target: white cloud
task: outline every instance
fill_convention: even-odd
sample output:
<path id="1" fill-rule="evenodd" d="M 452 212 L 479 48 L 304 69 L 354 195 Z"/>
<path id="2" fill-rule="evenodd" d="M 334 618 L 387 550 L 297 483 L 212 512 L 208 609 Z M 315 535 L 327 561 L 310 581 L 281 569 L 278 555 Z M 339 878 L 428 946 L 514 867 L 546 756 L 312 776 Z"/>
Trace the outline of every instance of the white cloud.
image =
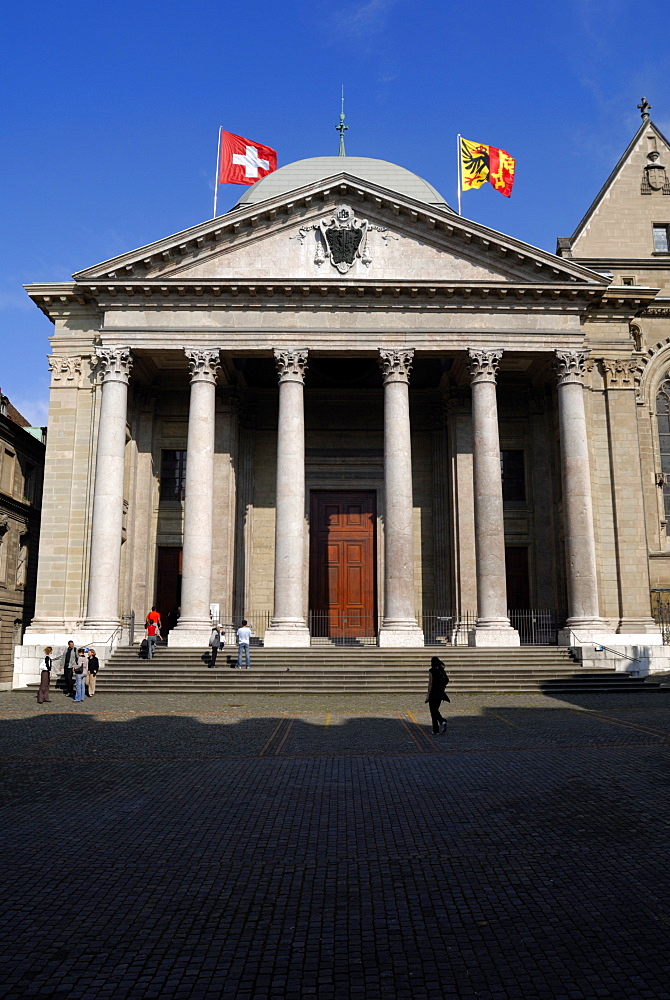
<path id="1" fill-rule="evenodd" d="M 30 422 L 32 426 L 46 426 L 47 422 L 49 401 L 48 396 L 48 389 L 46 389 L 44 397 L 17 397 L 13 395 L 9 396 L 11 404 Z"/>
<path id="2" fill-rule="evenodd" d="M 399 0 L 371 0 L 364 4 L 357 4 L 338 11 L 335 18 L 339 31 L 347 31 L 357 36 L 378 33 L 386 27 L 386 16 Z"/>

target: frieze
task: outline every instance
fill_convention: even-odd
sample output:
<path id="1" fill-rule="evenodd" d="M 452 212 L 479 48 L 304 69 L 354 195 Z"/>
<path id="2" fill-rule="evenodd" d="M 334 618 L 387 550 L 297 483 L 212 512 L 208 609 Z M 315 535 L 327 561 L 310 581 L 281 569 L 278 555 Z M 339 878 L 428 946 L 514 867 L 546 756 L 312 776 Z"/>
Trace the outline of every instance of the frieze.
<path id="1" fill-rule="evenodd" d="M 338 207 L 331 217 L 322 218 L 319 222 L 301 227 L 297 235 L 289 238 L 298 240 L 302 245 L 309 232 L 314 231 L 316 245 L 315 249 L 314 264 L 319 267 L 328 261 L 343 275 L 359 260 L 367 268 L 372 262 L 368 245 L 368 234 L 374 231 L 380 233 L 385 245 L 391 239 L 397 239 L 386 228 L 370 224 L 367 220 L 358 218 L 350 206 L 343 204 Z"/>
<path id="2" fill-rule="evenodd" d="M 583 384 L 585 375 L 587 371 L 587 363 L 590 351 L 570 350 L 556 350 L 553 365 L 559 386 L 574 383 Z"/>
<path id="3" fill-rule="evenodd" d="M 409 378 L 413 362 L 414 349 L 394 348 L 396 349 L 379 349 L 379 353 L 380 357 L 379 362 L 382 372 L 384 385 L 396 382 L 409 382 Z"/>
<path id="4" fill-rule="evenodd" d="M 274 355 L 280 382 L 293 381 L 304 384 L 304 377 L 308 361 L 308 351 L 300 349 L 285 350 L 275 349 Z"/>
<path id="5" fill-rule="evenodd" d="M 502 350 L 490 350 L 468 349 L 469 362 L 471 379 L 471 383 L 486 382 L 496 383 L 496 375 L 503 352 Z"/>
<path id="6" fill-rule="evenodd" d="M 602 364 L 605 374 L 606 389 L 625 389 L 634 390 L 639 384 L 641 372 L 641 366 L 638 359 L 602 359 Z"/>
<path id="7" fill-rule="evenodd" d="M 82 374 L 82 356 L 74 356 L 47 355 L 48 363 L 49 368 L 52 374 L 52 382 L 72 382 L 78 385 Z"/>
<path id="8" fill-rule="evenodd" d="M 219 350 L 204 349 L 195 347 L 185 347 L 184 350 L 189 362 L 189 371 L 192 383 L 197 381 L 215 384 L 219 368 L 221 367 Z"/>

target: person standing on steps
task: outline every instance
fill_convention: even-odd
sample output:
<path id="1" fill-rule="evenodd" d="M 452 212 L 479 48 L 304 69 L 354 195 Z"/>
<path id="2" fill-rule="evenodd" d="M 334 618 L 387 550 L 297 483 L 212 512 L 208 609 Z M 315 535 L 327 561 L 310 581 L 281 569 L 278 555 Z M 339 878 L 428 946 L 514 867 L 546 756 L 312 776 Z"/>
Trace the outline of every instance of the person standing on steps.
<path id="1" fill-rule="evenodd" d="M 147 659 L 152 659 L 154 648 L 159 638 L 161 638 L 158 626 L 154 620 L 147 619 L 146 628 L 147 650 Z"/>
<path id="2" fill-rule="evenodd" d="M 156 625 L 159 632 L 162 626 L 160 613 L 158 613 L 155 606 L 152 606 L 151 611 L 147 615 L 145 625 L 148 625 L 151 621 Z"/>
<path id="3" fill-rule="evenodd" d="M 89 697 L 93 697 L 95 694 L 96 679 L 99 668 L 99 661 L 96 655 L 96 650 L 91 648 L 88 652 L 88 661 L 87 666 L 88 670 L 87 679 L 88 693 Z"/>
<path id="4" fill-rule="evenodd" d="M 427 694 L 425 701 L 429 706 L 431 715 L 433 736 L 446 732 L 447 723 L 440 712 L 441 701 L 451 701 L 446 694 L 446 686 L 450 682 L 443 663 L 437 656 L 432 656 L 431 661 L 431 666 L 429 670 L 429 678 Z"/>
<path id="5" fill-rule="evenodd" d="M 49 703 L 50 701 L 49 695 L 50 681 L 52 666 L 52 661 L 51 654 L 53 650 L 51 646 L 44 647 L 44 659 L 41 670 L 40 679 L 40 684 L 37 696 L 37 700 L 38 704 Z"/>
<path id="6" fill-rule="evenodd" d="M 77 657 L 77 652 L 73 640 L 69 640 L 67 648 L 63 655 L 63 664 L 64 682 L 66 690 L 66 694 L 71 698 L 74 694 L 74 669 L 76 665 Z"/>
<path id="7" fill-rule="evenodd" d="M 74 702 L 83 702 L 85 697 L 85 681 L 87 666 L 87 661 L 86 650 L 83 648 L 78 648 L 77 662 L 74 673 L 75 677 L 75 693 Z"/>
<path id="8" fill-rule="evenodd" d="M 245 618 L 237 631 L 238 652 L 237 665 L 238 669 L 242 667 L 242 659 L 245 655 L 246 663 L 246 669 L 250 668 L 249 644 L 250 646 L 251 629 L 248 625 Z"/>
<path id="9" fill-rule="evenodd" d="M 209 641 L 210 653 L 210 668 L 215 668 L 217 656 L 220 646 L 225 644 L 225 639 L 222 643 L 221 632 L 221 624 L 213 624 L 212 631 Z"/>

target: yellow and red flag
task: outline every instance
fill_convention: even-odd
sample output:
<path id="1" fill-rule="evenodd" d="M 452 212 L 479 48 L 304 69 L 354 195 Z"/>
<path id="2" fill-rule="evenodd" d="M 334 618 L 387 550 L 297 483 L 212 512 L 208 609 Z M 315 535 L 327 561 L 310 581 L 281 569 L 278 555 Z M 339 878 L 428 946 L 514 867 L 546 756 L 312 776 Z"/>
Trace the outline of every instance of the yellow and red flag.
<path id="1" fill-rule="evenodd" d="M 480 187 L 487 181 L 493 185 L 495 189 L 507 197 L 511 195 L 514 179 L 516 160 L 505 151 L 495 147 L 470 141 L 461 137 L 460 142 L 461 170 L 461 190 L 465 191 Z"/>

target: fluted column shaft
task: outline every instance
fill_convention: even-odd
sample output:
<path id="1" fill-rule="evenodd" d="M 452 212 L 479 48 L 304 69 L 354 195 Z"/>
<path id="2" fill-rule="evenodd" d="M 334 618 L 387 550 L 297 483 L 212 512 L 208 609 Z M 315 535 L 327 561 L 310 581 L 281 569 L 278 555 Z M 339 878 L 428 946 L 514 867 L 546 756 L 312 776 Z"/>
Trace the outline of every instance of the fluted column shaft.
<path id="1" fill-rule="evenodd" d="M 567 628 L 572 629 L 602 629 L 605 624 L 599 615 L 595 536 L 593 517 L 590 468 L 584 399 L 583 380 L 588 351 L 563 351 L 557 350 L 554 366 L 558 376 L 558 400 L 563 499 L 563 510 L 568 606 Z"/>
<path id="2" fill-rule="evenodd" d="M 216 377 L 220 363 L 218 350 L 186 348 L 191 377 L 185 485 L 181 604 L 181 611 L 178 625 L 170 634 L 170 644 L 179 644 L 179 633 L 208 634 L 211 626 L 209 610 L 211 582 L 211 565 L 213 538 L 213 509 Z"/>
<path id="3" fill-rule="evenodd" d="M 264 640 L 266 646 L 309 646 L 309 634 L 304 615 L 305 541 L 305 442 L 304 419 L 304 375 L 307 364 L 308 351 L 294 349 L 289 351 L 278 350 L 274 352 L 279 375 L 279 403 L 277 447 L 276 510 L 274 579 L 274 609 L 272 619 Z"/>
<path id="4" fill-rule="evenodd" d="M 478 614 L 473 642 L 477 645 L 516 645 L 519 641 L 518 633 L 511 628 L 507 611 L 504 526 L 496 384 L 496 374 L 502 351 L 488 351 L 469 349 L 471 374 L 475 542 Z"/>
<path id="5" fill-rule="evenodd" d="M 409 377 L 414 351 L 402 349 L 380 350 L 380 360 L 384 381 L 384 472 L 385 494 L 384 525 L 384 579 L 383 612 L 379 640 L 382 646 L 406 646 L 423 645 L 423 636 L 416 619 L 414 604 L 413 492 L 412 487 L 411 436 L 409 405 Z"/>
<path id="6" fill-rule="evenodd" d="M 102 395 L 99 420 L 93 505 L 87 613 L 85 626 L 89 628 L 115 628 L 119 623 L 119 591 L 122 533 L 128 384 L 132 362 L 129 347 L 98 347 L 96 351 L 97 365 L 102 373 Z"/>

